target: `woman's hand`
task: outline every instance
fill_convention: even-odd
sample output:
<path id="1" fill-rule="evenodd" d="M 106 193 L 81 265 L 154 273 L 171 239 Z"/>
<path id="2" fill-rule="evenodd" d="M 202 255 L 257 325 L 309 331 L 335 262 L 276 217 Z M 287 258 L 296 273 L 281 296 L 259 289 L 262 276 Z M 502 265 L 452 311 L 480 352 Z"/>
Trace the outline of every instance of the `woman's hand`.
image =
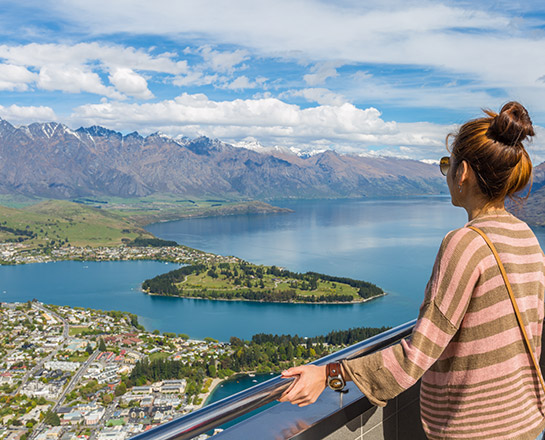
<path id="1" fill-rule="evenodd" d="M 281 402 L 290 402 L 299 406 L 305 406 L 315 402 L 326 387 L 326 366 L 305 365 L 291 368 L 282 372 L 282 377 L 288 378 L 295 377 L 295 381 L 290 386 L 278 399 Z"/>

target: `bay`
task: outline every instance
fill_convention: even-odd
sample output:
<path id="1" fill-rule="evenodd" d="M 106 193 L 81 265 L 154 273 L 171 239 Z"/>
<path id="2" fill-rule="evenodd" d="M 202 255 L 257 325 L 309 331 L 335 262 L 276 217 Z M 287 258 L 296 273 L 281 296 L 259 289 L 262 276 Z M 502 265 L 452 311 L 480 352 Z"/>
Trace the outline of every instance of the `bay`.
<path id="1" fill-rule="evenodd" d="M 204 404 L 206 406 L 261 383 L 273 378 L 276 374 L 255 374 L 251 375 L 247 374 L 240 374 L 223 381 L 211 392 Z M 277 404 L 278 402 L 274 401 L 263 406 L 245 415 L 226 423 L 222 424 L 219 428 L 226 429 L 244 420 Z M 212 435 L 213 431 L 207 434 Z"/>
<path id="2" fill-rule="evenodd" d="M 466 223 L 466 212 L 459 208 L 454 208 L 447 197 L 418 197 L 402 199 L 279 201 L 274 204 L 292 209 L 294 213 L 271 215 L 250 215 L 196 219 L 150 225 L 148 229 L 160 238 L 171 239 L 192 247 L 224 255 L 234 255 L 255 263 L 281 266 L 293 271 L 313 271 L 371 281 L 385 289 L 389 295 L 363 304 L 335 305 L 276 304 L 229 301 L 215 301 L 148 296 L 139 290 L 143 280 L 174 269 L 179 266 L 152 261 L 104 262 L 63 262 L 0 267 L 0 301 L 25 301 L 35 298 L 46 303 L 86 307 L 105 310 L 122 310 L 137 314 L 146 329 L 188 334 L 194 338 L 202 339 L 207 336 L 226 341 L 232 336 L 248 339 L 255 333 L 285 333 L 313 336 L 351 327 L 367 326 L 398 325 L 415 317 L 442 238 L 449 231 Z M 542 247 L 545 243 L 545 228 L 535 228 Z"/>
<path id="3" fill-rule="evenodd" d="M 256 374 L 252 375 L 246 374 L 240 374 L 221 382 L 210 394 L 205 402 L 205 406 L 225 398 L 255 385 L 266 381 L 276 376 L 273 374 Z"/>

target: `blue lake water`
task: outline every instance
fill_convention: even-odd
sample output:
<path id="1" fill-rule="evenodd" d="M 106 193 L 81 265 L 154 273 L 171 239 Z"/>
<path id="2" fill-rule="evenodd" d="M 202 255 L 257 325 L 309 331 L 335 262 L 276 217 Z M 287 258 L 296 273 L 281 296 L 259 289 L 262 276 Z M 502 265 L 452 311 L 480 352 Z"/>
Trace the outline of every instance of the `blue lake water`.
<path id="1" fill-rule="evenodd" d="M 150 225 L 147 230 L 164 239 L 171 239 L 192 247 L 224 255 L 234 255 L 255 263 L 281 266 L 294 271 L 312 271 L 361 279 L 375 283 L 387 291 L 388 295 L 365 304 L 342 305 L 272 304 L 151 297 L 138 290 L 143 280 L 174 269 L 175 265 L 150 261 L 112 262 L 65 262 L 0 267 L 0 301 L 24 301 L 35 298 L 46 303 L 87 307 L 106 310 L 124 310 L 137 314 L 147 329 L 189 334 L 193 338 L 211 337 L 226 341 L 232 336 L 249 339 L 254 333 L 287 333 L 311 336 L 327 333 L 332 330 L 363 326 L 397 325 L 415 317 L 441 240 L 449 230 L 462 226 L 467 220 L 465 211 L 452 207 L 447 197 L 422 197 L 407 199 L 393 199 L 277 202 L 276 205 L 294 209 L 294 214 L 252 215 L 196 219 Z M 545 243 L 545 228 L 536 228 L 535 232 L 543 247 Z"/>
<path id="2" fill-rule="evenodd" d="M 205 402 L 205 406 L 230 396 L 260 383 L 267 381 L 277 374 L 257 374 L 253 376 L 244 374 L 242 375 L 238 375 L 222 382 L 214 389 Z M 225 429 L 268 408 L 276 404 L 276 402 L 272 402 L 262 407 L 236 419 L 221 425 L 220 428 Z"/>

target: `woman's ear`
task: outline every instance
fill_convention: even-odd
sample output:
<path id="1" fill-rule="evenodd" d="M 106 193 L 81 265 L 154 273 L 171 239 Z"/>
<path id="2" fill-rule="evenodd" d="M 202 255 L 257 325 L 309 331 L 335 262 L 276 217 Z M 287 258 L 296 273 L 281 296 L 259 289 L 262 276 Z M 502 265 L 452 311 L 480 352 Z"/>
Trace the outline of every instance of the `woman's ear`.
<path id="1" fill-rule="evenodd" d="M 459 186 L 463 186 L 465 184 L 470 180 L 471 168 L 466 160 L 462 160 L 458 166 L 456 172 L 457 183 Z"/>

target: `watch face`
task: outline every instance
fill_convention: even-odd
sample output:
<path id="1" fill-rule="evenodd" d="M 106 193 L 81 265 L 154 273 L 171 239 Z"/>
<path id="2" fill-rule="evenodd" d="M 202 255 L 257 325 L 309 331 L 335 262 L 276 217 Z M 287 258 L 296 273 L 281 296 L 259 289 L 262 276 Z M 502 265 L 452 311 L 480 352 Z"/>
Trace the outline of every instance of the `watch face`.
<path id="1" fill-rule="evenodd" d="M 341 389 L 344 387 L 344 383 L 341 379 L 337 378 L 330 378 L 329 382 L 329 386 L 334 389 Z"/>

